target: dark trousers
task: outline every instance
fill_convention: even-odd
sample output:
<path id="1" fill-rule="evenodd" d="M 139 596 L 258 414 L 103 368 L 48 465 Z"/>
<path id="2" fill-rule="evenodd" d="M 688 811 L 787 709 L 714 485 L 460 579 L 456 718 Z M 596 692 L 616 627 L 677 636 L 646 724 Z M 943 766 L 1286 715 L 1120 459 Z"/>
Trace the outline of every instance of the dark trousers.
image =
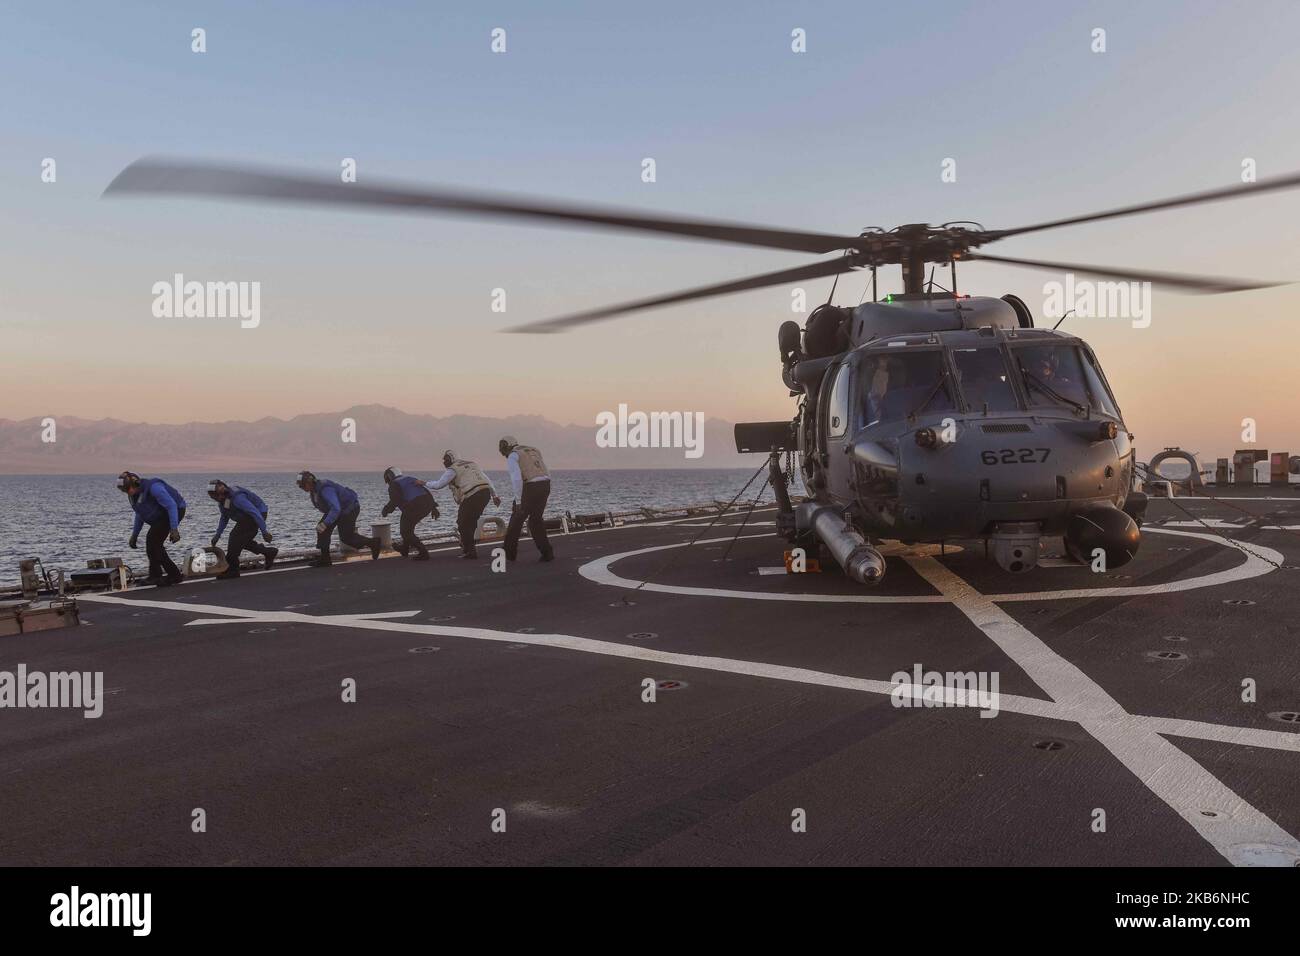
<path id="1" fill-rule="evenodd" d="M 402 506 L 399 526 L 401 541 L 394 549 L 405 556 L 412 547 L 421 555 L 427 555 L 427 548 L 419 539 L 416 533 L 416 525 L 431 513 L 434 499 L 429 495 L 422 495 Z"/>
<path id="2" fill-rule="evenodd" d="M 341 514 L 334 525 L 326 525 L 325 530 L 318 535 L 318 546 L 324 559 L 328 559 L 330 554 L 330 546 L 332 531 L 337 527 L 341 541 L 358 550 L 372 548 L 374 544 L 374 539 L 357 533 L 356 524 L 359 514 L 359 507 L 346 513 Z"/>
<path id="3" fill-rule="evenodd" d="M 238 570 L 241 553 L 245 549 L 264 556 L 267 552 L 267 548 L 255 539 L 258 533 L 258 526 L 252 517 L 240 512 L 229 535 L 227 561 L 230 567 Z"/>
<path id="4" fill-rule="evenodd" d="M 491 491 L 486 486 L 463 499 L 459 506 L 457 517 L 457 527 L 463 552 L 470 556 L 476 556 L 476 545 L 475 538 L 479 519 L 491 498 Z"/>
<path id="5" fill-rule="evenodd" d="M 170 558 L 165 547 L 170 527 L 165 517 L 163 521 L 150 525 L 146 537 L 146 550 L 149 566 L 149 576 L 157 578 L 164 575 L 173 578 L 182 576 L 180 570 Z M 185 507 L 178 509 L 178 524 L 185 514 Z"/>
<path id="6" fill-rule="evenodd" d="M 523 523 L 526 518 L 532 539 L 542 555 L 548 555 L 552 553 L 545 529 L 544 510 L 550 494 L 551 484 L 549 480 L 529 482 L 523 484 L 522 497 L 512 512 L 505 537 L 504 548 L 508 560 L 516 560 L 518 543 Z"/>

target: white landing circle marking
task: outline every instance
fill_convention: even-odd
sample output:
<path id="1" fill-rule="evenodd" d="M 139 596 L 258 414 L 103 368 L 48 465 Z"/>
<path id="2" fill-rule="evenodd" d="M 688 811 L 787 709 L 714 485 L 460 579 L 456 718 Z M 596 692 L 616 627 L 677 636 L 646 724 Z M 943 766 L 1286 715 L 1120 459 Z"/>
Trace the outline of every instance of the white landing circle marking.
<path id="1" fill-rule="evenodd" d="M 1161 584 L 1015 592 L 987 596 L 992 602 L 1042 601 L 1105 597 L 1128 597 L 1181 592 L 1245 580 L 1277 570 L 1269 561 L 1281 564 L 1285 559 L 1280 552 L 1253 542 L 1248 544 L 1249 552 L 1237 549 L 1230 540 L 1219 535 L 1146 527 L 1143 532 L 1201 539 L 1240 551 L 1246 559 L 1242 564 L 1227 570 Z M 730 598 L 747 600 L 823 603 L 897 604 L 904 603 L 947 603 L 949 599 L 941 594 L 904 595 L 784 593 L 660 584 L 623 577 L 612 571 L 611 566 L 618 561 L 635 556 L 687 547 L 686 541 L 603 556 L 579 567 L 579 575 L 596 583 L 616 587 L 680 595 Z M 922 549 L 886 550 L 888 554 L 916 555 L 937 553 L 937 546 Z M 713 544 L 732 540 L 728 537 L 698 541 L 696 545 Z M 740 539 L 766 537 L 771 535 L 743 535 Z"/>
<path id="2" fill-rule="evenodd" d="M 598 584 L 670 594 L 732 598 L 767 601 L 834 603 L 946 603 L 948 599 L 941 594 L 917 595 L 844 594 L 838 595 L 799 593 L 785 593 L 664 585 L 624 578 L 609 570 L 612 564 L 625 558 L 686 547 L 686 541 L 604 556 L 580 566 L 578 571 L 581 576 Z M 695 546 L 731 542 L 732 536 L 696 541 Z M 766 534 L 740 536 L 739 540 L 773 537 Z"/>

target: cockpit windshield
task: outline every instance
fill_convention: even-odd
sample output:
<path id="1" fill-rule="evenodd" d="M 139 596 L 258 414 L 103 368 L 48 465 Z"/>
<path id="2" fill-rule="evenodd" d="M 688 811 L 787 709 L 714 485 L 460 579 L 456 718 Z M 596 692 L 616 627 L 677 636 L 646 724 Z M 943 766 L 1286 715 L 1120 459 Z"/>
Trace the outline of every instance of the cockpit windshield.
<path id="1" fill-rule="evenodd" d="M 1117 417 L 1116 408 L 1090 356 L 1086 356 L 1075 345 L 1053 344 L 1012 349 L 1013 354 L 1030 406 L 1052 405 L 1070 407 L 1080 412 L 1097 411 Z"/>
<path id="2" fill-rule="evenodd" d="M 861 368 L 863 421 L 868 425 L 905 419 L 914 415 L 954 410 L 955 405 L 945 373 L 942 354 L 938 349 L 869 354 L 863 361 Z"/>
<path id="3" fill-rule="evenodd" d="M 954 348 L 952 352 L 960 389 L 968 406 L 974 411 L 1015 411 L 1021 409 L 1005 364 L 1002 350 L 994 345 L 974 348 Z"/>

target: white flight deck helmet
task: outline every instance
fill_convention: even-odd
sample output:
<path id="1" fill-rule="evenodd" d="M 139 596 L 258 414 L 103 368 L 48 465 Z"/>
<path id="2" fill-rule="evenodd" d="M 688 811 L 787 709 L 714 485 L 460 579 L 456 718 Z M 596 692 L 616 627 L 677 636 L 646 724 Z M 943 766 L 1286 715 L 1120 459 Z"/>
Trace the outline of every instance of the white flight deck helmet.
<path id="1" fill-rule="evenodd" d="M 383 476 L 385 482 L 389 483 L 398 478 L 403 476 L 402 470 L 394 466 L 391 466 L 384 471 Z"/>
<path id="2" fill-rule="evenodd" d="M 457 459 L 456 453 L 451 448 L 444 451 L 442 458 L 442 462 L 445 467 L 450 467 Z"/>
<path id="3" fill-rule="evenodd" d="M 308 480 L 315 481 L 316 477 L 312 472 L 305 470 L 299 472 L 296 478 L 296 483 L 298 487 L 305 490 L 305 484 Z"/>
<path id="4" fill-rule="evenodd" d="M 499 442 L 499 450 L 502 455 L 508 457 L 512 449 L 518 445 L 517 439 L 511 435 L 506 435 L 501 438 Z"/>

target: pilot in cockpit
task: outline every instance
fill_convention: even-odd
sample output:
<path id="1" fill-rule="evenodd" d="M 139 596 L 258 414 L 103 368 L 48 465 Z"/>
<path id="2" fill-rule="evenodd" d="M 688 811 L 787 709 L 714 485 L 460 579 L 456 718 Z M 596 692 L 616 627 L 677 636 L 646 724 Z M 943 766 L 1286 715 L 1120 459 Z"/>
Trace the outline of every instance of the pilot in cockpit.
<path id="1" fill-rule="evenodd" d="M 1073 379 L 1062 365 L 1059 349 L 1039 349 L 1039 360 L 1036 364 L 1036 377 L 1043 385 L 1071 401 L 1075 401 L 1082 397 L 1077 394 L 1080 390 Z"/>
<path id="2" fill-rule="evenodd" d="M 906 369 L 902 362 L 887 355 L 874 358 L 866 400 L 867 424 L 904 417 L 907 413 L 907 398 L 911 391 L 908 387 Z"/>

